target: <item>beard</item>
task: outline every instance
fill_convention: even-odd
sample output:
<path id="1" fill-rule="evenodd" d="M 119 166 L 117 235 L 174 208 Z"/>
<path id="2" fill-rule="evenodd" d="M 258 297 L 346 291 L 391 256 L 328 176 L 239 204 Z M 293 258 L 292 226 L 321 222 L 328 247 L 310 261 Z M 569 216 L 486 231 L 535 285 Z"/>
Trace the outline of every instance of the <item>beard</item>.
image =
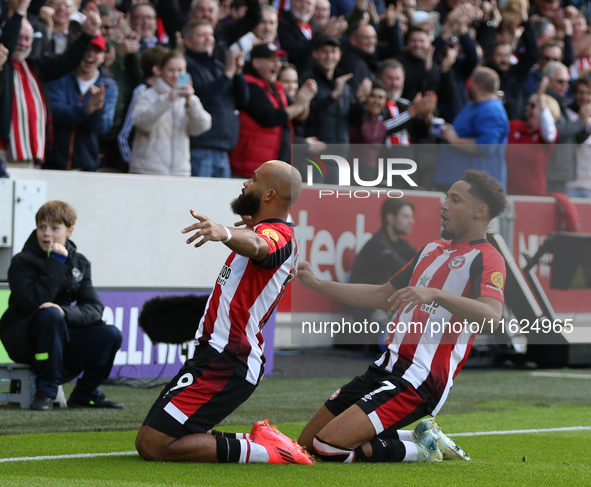
<path id="1" fill-rule="evenodd" d="M 253 193 L 243 193 L 231 202 L 231 208 L 234 214 L 241 216 L 253 216 L 259 211 L 261 202 L 261 198 Z"/>
<path id="2" fill-rule="evenodd" d="M 444 229 L 442 229 L 441 234 L 440 234 L 442 239 L 447 240 L 453 240 L 454 236 L 454 235 L 453 231 Z"/>

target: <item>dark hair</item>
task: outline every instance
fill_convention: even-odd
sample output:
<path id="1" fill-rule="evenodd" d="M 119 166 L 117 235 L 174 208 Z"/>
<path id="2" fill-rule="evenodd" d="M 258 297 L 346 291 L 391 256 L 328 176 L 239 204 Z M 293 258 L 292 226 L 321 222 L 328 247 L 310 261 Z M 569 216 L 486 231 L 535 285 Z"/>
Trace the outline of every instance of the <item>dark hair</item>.
<path id="1" fill-rule="evenodd" d="M 404 75 L 405 75 L 405 69 L 402 63 L 399 61 L 395 59 L 386 59 L 384 60 L 383 60 L 379 67 L 377 71 L 377 76 L 378 78 L 382 76 L 385 70 L 389 68 L 396 69 L 401 69 Z"/>
<path id="2" fill-rule="evenodd" d="M 466 171 L 464 175 L 461 179 L 470 185 L 469 193 L 476 198 L 484 202 L 488 207 L 489 216 L 491 220 L 503 212 L 507 206 L 506 195 L 505 191 L 495 178 L 483 171 L 479 171 L 471 169 Z"/>
<path id="3" fill-rule="evenodd" d="M 141 2 L 133 5 L 129 10 L 129 14 L 132 18 L 137 9 L 144 6 L 147 6 L 153 9 L 155 14 L 156 14 L 156 10 L 153 4 L 152 4 L 148 2 Z"/>
<path id="4" fill-rule="evenodd" d="M 102 4 L 98 6 L 98 11 L 101 18 L 105 17 L 109 17 L 114 19 L 115 21 L 117 17 L 112 7 L 108 5 Z"/>
<path id="5" fill-rule="evenodd" d="M 186 62 L 186 60 L 184 54 L 174 50 L 169 50 L 162 58 L 159 65 L 160 69 L 162 69 L 166 66 L 169 61 L 176 58 L 181 59 Z"/>
<path id="6" fill-rule="evenodd" d="M 585 77 L 581 77 L 574 81 L 573 88 L 573 94 L 577 90 L 580 85 L 583 85 L 591 89 L 591 78 Z"/>
<path id="7" fill-rule="evenodd" d="M 559 41 L 555 39 L 550 39 L 545 42 L 541 45 L 540 51 L 542 54 L 544 50 L 548 48 L 559 48 L 561 52 L 561 57 L 563 52 L 563 47 Z"/>
<path id="8" fill-rule="evenodd" d="M 417 26 L 413 26 L 408 29 L 408 30 L 405 36 L 405 44 L 407 44 L 410 37 L 413 33 L 418 32 L 422 33 L 429 37 L 429 32 L 425 29 L 423 27 Z"/>
<path id="9" fill-rule="evenodd" d="M 404 199 L 392 198 L 388 198 L 383 204 L 381 208 L 381 214 L 382 228 L 386 228 L 387 220 L 387 215 L 392 214 L 395 216 L 397 216 L 399 212 L 404 206 L 409 206 L 414 212 L 414 207 L 413 203 L 408 200 Z"/>
<path id="10" fill-rule="evenodd" d="M 62 223 L 67 227 L 71 227 L 76 223 L 77 217 L 76 210 L 67 203 L 57 200 L 53 200 L 42 205 L 36 214 L 35 219 L 37 225 L 42 222 L 55 223 L 57 224 Z"/>
<path id="11" fill-rule="evenodd" d="M 381 80 L 377 79 L 372 81 L 372 91 L 375 89 L 381 89 L 387 92 L 387 88 L 386 86 Z"/>
<path id="12" fill-rule="evenodd" d="M 188 38 L 192 36 L 195 29 L 200 26 L 205 25 L 211 26 L 213 30 L 212 24 L 208 20 L 204 19 L 192 19 L 187 22 L 183 27 L 181 31 L 182 38 Z"/>
<path id="13" fill-rule="evenodd" d="M 141 67 L 146 78 L 152 76 L 153 74 L 152 70 L 154 66 L 160 67 L 164 57 L 171 51 L 163 46 L 153 46 L 155 47 L 144 49 L 141 53 Z"/>

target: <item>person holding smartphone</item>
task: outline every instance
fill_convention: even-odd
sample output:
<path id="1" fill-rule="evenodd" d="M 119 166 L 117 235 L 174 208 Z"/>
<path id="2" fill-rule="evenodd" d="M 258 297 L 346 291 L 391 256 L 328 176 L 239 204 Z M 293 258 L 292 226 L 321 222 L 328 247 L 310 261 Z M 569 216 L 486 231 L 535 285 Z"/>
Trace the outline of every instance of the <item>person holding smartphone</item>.
<path id="1" fill-rule="evenodd" d="M 190 137 L 204 133 L 211 128 L 211 115 L 204 109 L 191 84 L 190 76 L 186 72 L 186 62 L 183 54 L 171 50 L 163 59 L 160 66 L 160 75 L 153 86 L 141 93 L 133 110 L 132 119 L 136 131 L 133 145 L 130 172 L 134 173 L 185 176 L 191 176 L 190 149 Z"/>

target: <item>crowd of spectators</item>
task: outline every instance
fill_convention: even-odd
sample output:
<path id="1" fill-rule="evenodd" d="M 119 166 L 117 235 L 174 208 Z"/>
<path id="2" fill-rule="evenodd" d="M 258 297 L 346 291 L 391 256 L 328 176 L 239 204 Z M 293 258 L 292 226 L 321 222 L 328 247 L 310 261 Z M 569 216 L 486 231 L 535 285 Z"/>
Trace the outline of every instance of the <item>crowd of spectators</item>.
<path id="1" fill-rule="evenodd" d="M 591 197 L 591 40 L 588 2 L 577 0 L 382 0 L 0 0 L 0 176 L 13 167 L 211 177 L 251 177 L 252 171 L 269 158 L 289 161 L 292 144 L 303 144 L 311 154 L 327 150 L 359 161 L 355 177 L 383 184 L 378 161 L 395 149 L 407 149 L 417 163 L 415 178 L 420 188 L 444 190 L 467 169 L 482 169 L 495 177 L 511 194 L 543 195 L 559 191 L 575 197 Z M 320 182 L 336 183 L 337 171 L 328 167 Z"/>

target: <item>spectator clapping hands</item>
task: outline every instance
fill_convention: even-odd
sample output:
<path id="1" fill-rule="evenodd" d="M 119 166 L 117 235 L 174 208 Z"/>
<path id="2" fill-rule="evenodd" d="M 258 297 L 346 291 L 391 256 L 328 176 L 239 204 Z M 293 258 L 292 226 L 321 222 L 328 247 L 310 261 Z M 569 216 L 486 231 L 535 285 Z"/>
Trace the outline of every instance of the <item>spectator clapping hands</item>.
<path id="1" fill-rule="evenodd" d="M 102 82 L 99 87 L 92 85 L 89 88 L 89 92 L 92 94 L 89 100 L 86 104 L 84 109 L 87 115 L 91 115 L 100 110 L 104 107 L 105 95 L 106 86 Z"/>

